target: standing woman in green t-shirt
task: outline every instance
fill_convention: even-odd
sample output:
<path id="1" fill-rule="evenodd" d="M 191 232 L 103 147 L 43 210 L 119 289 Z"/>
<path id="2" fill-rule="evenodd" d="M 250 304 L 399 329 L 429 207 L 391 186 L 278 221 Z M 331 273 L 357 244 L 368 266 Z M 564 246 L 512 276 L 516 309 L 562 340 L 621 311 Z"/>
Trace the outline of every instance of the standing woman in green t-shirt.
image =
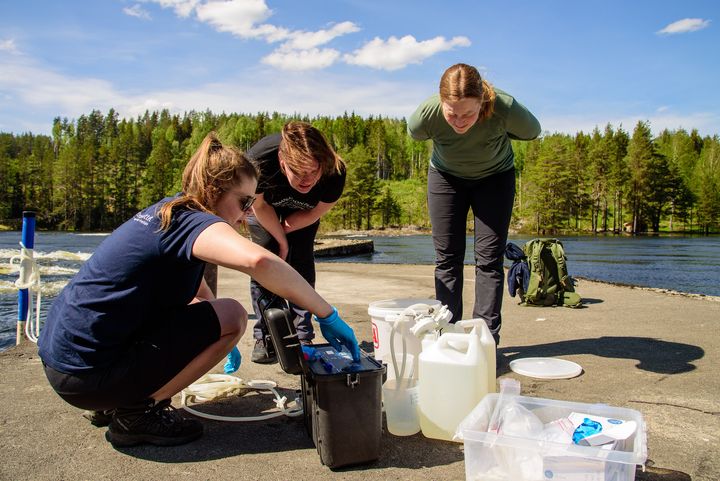
<path id="1" fill-rule="evenodd" d="M 468 211 L 472 209 L 474 217 L 475 299 L 472 317 L 485 319 L 495 339 L 499 343 L 504 274 L 503 259 L 515 194 L 514 156 L 510 139 L 531 140 L 540 135 L 540 124 L 532 114 L 511 96 L 483 80 L 476 68 L 465 64 L 456 64 L 446 70 L 440 80 L 439 93 L 430 97 L 419 106 L 408 121 L 408 131 L 415 140 L 433 140 L 433 149 L 428 175 L 428 205 L 436 254 L 435 282 L 436 298 L 449 307 L 453 315 L 453 322 L 462 319 L 463 268 L 466 244 L 466 222 Z"/>

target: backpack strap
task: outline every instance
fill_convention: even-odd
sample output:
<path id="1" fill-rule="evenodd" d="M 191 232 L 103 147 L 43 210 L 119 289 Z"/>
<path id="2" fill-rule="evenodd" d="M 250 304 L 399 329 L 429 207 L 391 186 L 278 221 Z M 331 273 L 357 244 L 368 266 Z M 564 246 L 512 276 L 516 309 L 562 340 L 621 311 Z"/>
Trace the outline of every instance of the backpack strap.
<path id="1" fill-rule="evenodd" d="M 560 279 L 561 289 L 558 296 L 558 305 L 562 305 L 566 307 L 576 308 L 582 306 L 582 299 L 579 294 L 576 293 L 574 287 L 574 281 L 567 271 L 567 265 L 563 247 L 561 242 L 558 239 L 551 247 L 551 251 L 556 261 L 558 268 L 558 275 L 562 277 Z"/>
<path id="2" fill-rule="evenodd" d="M 530 270 L 529 280 L 526 292 L 526 296 L 532 301 L 536 301 L 540 296 L 541 293 L 539 291 L 543 273 L 540 267 L 540 255 L 544 244 L 542 240 L 538 239 L 532 239 L 526 246 L 526 253 Z"/>
<path id="3" fill-rule="evenodd" d="M 549 247 L 557 265 L 560 285 L 562 291 L 573 291 L 572 282 L 568 274 L 566 259 L 564 254 L 564 250 L 560 241 L 554 238 Z"/>

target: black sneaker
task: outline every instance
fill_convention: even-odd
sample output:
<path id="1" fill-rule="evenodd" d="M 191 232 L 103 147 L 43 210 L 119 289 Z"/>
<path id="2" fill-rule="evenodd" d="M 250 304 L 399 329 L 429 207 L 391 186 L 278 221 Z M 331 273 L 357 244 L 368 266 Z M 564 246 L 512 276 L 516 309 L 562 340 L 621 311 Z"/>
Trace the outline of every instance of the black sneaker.
<path id="1" fill-rule="evenodd" d="M 257 339 L 251 355 L 251 361 L 255 363 L 264 364 L 273 364 L 278 362 L 277 356 L 275 350 L 272 340 L 270 336 L 265 336 L 264 339 Z"/>
<path id="2" fill-rule="evenodd" d="M 116 409 L 105 438 L 116 447 L 125 447 L 146 443 L 161 446 L 172 446 L 187 443 L 196 439 L 203 434 L 203 425 L 197 420 L 183 417 L 171 404 L 171 399 L 166 399 L 153 404 L 151 399 L 135 406 Z"/>
<path id="3" fill-rule="evenodd" d="M 98 427 L 104 427 L 109 425 L 112 420 L 112 416 L 115 410 L 87 410 L 82 413 L 83 417 L 90 421 L 91 424 Z"/>

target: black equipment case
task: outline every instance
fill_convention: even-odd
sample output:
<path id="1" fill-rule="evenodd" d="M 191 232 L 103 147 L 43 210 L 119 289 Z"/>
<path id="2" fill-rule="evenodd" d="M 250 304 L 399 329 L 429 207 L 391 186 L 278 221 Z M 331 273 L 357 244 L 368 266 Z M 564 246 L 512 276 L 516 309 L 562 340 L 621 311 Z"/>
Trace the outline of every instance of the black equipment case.
<path id="1" fill-rule="evenodd" d="M 274 343 L 279 362 L 285 372 L 301 375 L 302 397 L 305 427 L 319 453 L 321 462 L 331 468 L 368 463 L 380 458 L 380 443 L 382 427 L 381 387 L 385 368 L 381 363 L 361 352 L 361 361 L 355 364 L 346 348 L 339 352 L 328 344 L 315 344 L 316 355 L 314 360 L 305 359 L 293 324 L 294 312 L 287 308 L 269 307 L 263 315 Z"/>

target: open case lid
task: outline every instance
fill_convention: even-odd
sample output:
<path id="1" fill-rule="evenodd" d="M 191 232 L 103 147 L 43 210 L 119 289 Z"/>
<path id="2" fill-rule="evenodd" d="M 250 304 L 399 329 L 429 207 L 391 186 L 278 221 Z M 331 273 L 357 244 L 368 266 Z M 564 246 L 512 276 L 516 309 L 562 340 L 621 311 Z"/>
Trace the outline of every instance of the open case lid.
<path id="1" fill-rule="evenodd" d="M 575 377 L 582 373 L 582 367 L 576 363 L 563 359 L 547 357 L 533 357 L 529 358 L 523 358 L 514 360 L 509 363 L 510 369 L 518 374 L 539 379 L 567 379 Z"/>
<path id="2" fill-rule="evenodd" d="M 317 344 L 312 346 L 315 350 L 315 355 L 313 359 L 305 360 L 312 375 L 316 379 L 349 374 L 368 372 L 384 371 L 383 365 L 365 353 L 361 351 L 361 357 L 359 362 L 353 362 L 351 354 L 347 348 L 343 346 L 342 350 L 338 351 L 329 344 Z"/>
<path id="3" fill-rule="evenodd" d="M 311 375 L 316 378 L 343 374 L 341 375 L 373 371 L 380 371 L 384 369 L 383 365 L 362 351 L 360 362 L 353 362 L 350 352 L 344 346 L 340 352 L 328 344 L 317 344 L 309 346 L 313 349 L 315 353 L 312 359 L 307 359 L 304 354 L 293 323 L 295 316 L 294 312 L 287 308 L 270 307 L 264 311 L 263 315 L 269 332 L 273 340 L 273 344 L 281 367 L 286 373 Z"/>
<path id="4" fill-rule="evenodd" d="M 301 345 L 295 328 L 293 322 L 295 315 L 289 308 L 275 307 L 271 307 L 262 310 L 264 320 L 273 342 L 273 345 L 281 367 L 286 373 L 293 374 L 301 374 L 305 371 L 303 366 Z"/>

